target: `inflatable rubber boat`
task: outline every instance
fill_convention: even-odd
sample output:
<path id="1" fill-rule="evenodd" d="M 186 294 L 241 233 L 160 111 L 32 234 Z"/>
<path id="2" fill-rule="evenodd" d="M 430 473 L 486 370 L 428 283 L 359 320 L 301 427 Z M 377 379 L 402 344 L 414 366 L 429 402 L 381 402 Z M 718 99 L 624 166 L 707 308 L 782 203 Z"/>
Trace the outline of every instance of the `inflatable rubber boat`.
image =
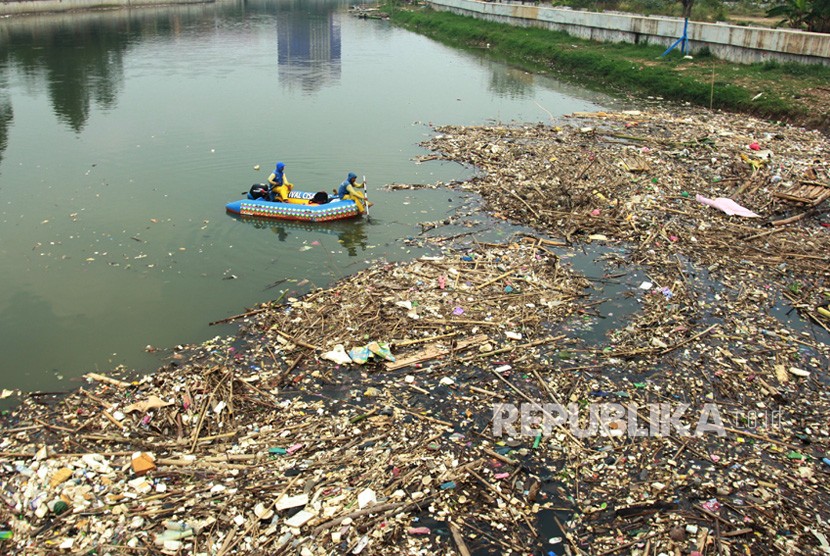
<path id="1" fill-rule="evenodd" d="M 290 191 L 288 200 L 284 202 L 274 202 L 263 199 L 243 199 L 231 202 L 226 205 L 227 212 L 242 216 L 311 222 L 325 222 L 357 217 L 361 214 L 353 200 L 342 200 L 337 197 L 329 197 L 328 202 L 319 204 L 311 202 L 316 192 Z"/>

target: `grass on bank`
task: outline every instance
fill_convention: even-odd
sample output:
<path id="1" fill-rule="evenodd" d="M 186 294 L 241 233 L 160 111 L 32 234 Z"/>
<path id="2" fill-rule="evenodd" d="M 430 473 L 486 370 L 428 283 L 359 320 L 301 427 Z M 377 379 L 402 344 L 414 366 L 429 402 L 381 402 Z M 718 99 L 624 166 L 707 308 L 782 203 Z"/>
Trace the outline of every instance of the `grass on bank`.
<path id="1" fill-rule="evenodd" d="M 614 94 L 632 94 L 636 96 L 655 96 L 669 100 L 687 102 L 700 106 L 752 114 L 762 117 L 826 128 L 828 124 L 828 107 L 814 101 L 810 94 L 830 91 L 830 68 L 814 65 L 770 63 L 743 65 L 716 59 L 705 52 L 696 53 L 691 60 L 685 59 L 678 49 L 661 58 L 666 47 L 618 43 L 603 43 L 579 39 L 560 32 L 495 23 L 434 10 L 428 7 L 414 7 L 396 4 L 385 7 L 394 23 L 452 46 L 471 48 L 486 48 L 489 55 L 532 72 L 551 73 L 589 88 Z"/>
<path id="2" fill-rule="evenodd" d="M 747 21 L 763 22 L 768 26 L 774 26 L 780 19 L 766 17 L 766 12 L 769 7 L 767 3 L 750 0 L 727 1 L 719 0 L 695 0 L 692 10 L 691 19 L 695 21 L 704 21 L 708 22 L 727 21 L 737 24 Z M 557 7 L 568 7 L 578 10 L 582 9 L 596 12 L 615 11 L 645 15 L 660 15 L 682 17 L 683 8 L 682 3 L 675 0 L 551 0 L 550 5 Z M 546 0 L 542 0 L 541 5 L 548 5 Z"/>

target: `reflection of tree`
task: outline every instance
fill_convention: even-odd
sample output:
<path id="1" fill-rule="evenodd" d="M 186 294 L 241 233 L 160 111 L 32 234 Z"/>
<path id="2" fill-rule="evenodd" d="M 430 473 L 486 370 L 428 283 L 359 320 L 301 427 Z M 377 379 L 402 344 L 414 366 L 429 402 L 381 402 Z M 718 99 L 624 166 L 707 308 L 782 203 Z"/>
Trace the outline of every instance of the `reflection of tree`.
<path id="1" fill-rule="evenodd" d="M 31 81 L 45 79 L 55 112 L 59 119 L 77 133 L 83 129 L 94 105 L 105 109 L 115 107 L 118 92 L 122 88 L 124 59 L 132 44 L 154 36 L 165 37 L 180 34 L 184 28 L 202 28 L 207 32 L 215 32 L 216 18 L 228 21 L 241 20 L 264 13 L 272 14 L 276 8 L 273 0 L 248 0 L 244 2 L 173 6 L 95 13 L 37 15 L 3 21 L 0 31 L 0 81 L 13 68 L 19 68 Z M 349 0 L 293 0 L 277 4 L 279 72 L 286 71 L 286 83 L 297 83 L 305 90 L 315 90 L 328 81 L 340 79 L 340 28 L 335 14 Z M 10 120 L 11 110 L 0 103 L 0 127 Z"/>
<path id="2" fill-rule="evenodd" d="M 213 22 L 218 17 L 237 18 L 246 16 L 235 4 L 224 4 L 220 7 L 200 5 L 171 6 L 155 9 L 120 10 L 113 12 L 39 15 L 4 21 L 0 33 L 0 69 L 4 75 L 13 68 L 18 68 L 32 81 L 45 80 L 55 112 L 59 119 L 77 133 L 82 130 L 94 105 L 108 110 L 117 104 L 117 95 L 123 84 L 124 59 L 131 46 L 139 41 L 153 37 L 167 37 L 181 33 L 184 27 L 204 25 L 205 29 L 214 30 Z"/>
<path id="3" fill-rule="evenodd" d="M 47 33 L 25 25 L 12 26 L 8 34 L 9 42 L 6 49 L 9 60 L 29 76 L 45 78 L 56 115 L 74 131 L 79 132 L 86 123 L 93 102 L 103 108 L 112 108 L 116 102 L 116 94 L 123 80 L 123 58 L 127 49 L 129 36 L 117 25 L 102 25 L 101 21 L 95 20 L 70 27 L 60 26 Z"/>
<path id="4" fill-rule="evenodd" d="M 10 98 L 5 94 L 0 96 L 0 162 L 2 162 L 4 152 L 7 146 L 8 134 L 8 130 L 11 125 L 13 118 L 13 111 Z"/>
<path id="5" fill-rule="evenodd" d="M 49 81 L 49 88 L 56 113 L 61 120 L 77 132 L 81 131 L 89 116 L 90 107 L 92 100 L 101 108 L 112 108 L 116 102 L 116 92 L 123 82 L 123 57 L 127 46 L 126 41 L 115 34 L 109 34 L 99 29 L 95 30 L 80 37 L 75 33 L 62 33 L 55 36 L 54 47 L 44 60 L 45 66 Z M 81 46 L 72 48 L 80 42 Z"/>

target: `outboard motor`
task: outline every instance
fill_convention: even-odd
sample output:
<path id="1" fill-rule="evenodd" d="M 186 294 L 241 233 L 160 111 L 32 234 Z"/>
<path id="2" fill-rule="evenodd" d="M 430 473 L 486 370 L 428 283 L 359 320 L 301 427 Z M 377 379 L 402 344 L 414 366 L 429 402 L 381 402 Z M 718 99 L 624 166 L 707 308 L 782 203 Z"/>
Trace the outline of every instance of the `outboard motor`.
<path id="1" fill-rule="evenodd" d="M 249 200 L 254 200 L 262 198 L 269 200 L 269 195 L 268 188 L 263 184 L 253 184 L 250 189 L 247 196 Z"/>

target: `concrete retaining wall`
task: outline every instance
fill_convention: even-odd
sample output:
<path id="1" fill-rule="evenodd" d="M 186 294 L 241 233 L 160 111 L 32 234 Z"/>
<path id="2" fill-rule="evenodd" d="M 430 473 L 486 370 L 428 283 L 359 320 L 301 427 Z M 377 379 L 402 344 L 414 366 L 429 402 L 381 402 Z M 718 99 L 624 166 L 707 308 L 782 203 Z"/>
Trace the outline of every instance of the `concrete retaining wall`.
<path id="1" fill-rule="evenodd" d="M 512 25 L 543 27 L 586 39 L 609 42 L 645 43 L 669 47 L 682 35 L 684 23 L 682 18 L 611 13 L 597 13 L 531 5 L 473 0 L 428 0 L 435 9 Z M 830 35 L 791 30 L 704 23 L 689 21 L 687 34 L 689 51 L 693 53 L 707 47 L 715 57 L 738 63 L 751 63 L 769 61 L 830 65 Z"/>
<path id="2" fill-rule="evenodd" d="M 196 4 L 213 2 L 215 0 L 1 0 L 0 5 L 0 16 L 63 12 L 77 10 L 113 9 L 122 8 L 165 5 L 180 4 Z"/>

